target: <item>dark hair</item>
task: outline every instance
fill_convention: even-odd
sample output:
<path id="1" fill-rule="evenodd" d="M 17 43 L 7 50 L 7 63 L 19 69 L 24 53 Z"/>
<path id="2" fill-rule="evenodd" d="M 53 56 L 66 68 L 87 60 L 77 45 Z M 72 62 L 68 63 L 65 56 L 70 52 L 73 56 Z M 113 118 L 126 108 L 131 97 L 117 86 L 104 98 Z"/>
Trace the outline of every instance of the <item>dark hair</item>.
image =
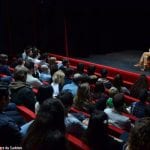
<path id="1" fill-rule="evenodd" d="M 23 69 L 20 70 L 20 69 L 16 71 L 15 70 L 14 77 L 15 81 L 20 81 L 25 82 L 26 80 L 27 74 L 27 70 Z"/>
<path id="2" fill-rule="evenodd" d="M 106 145 L 104 145 L 108 142 L 107 140 L 108 136 L 107 131 L 107 124 L 108 118 L 105 112 L 101 111 L 99 111 L 95 112 L 95 113 L 91 115 L 88 126 L 87 133 L 87 141 L 89 145 L 92 149 L 93 150 L 97 150 L 105 148 Z"/>
<path id="3" fill-rule="evenodd" d="M 140 89 L 139 98 L 141 102 L 145 102 L 146 101 L 148 97 L 148 93 L 146 89 Z"/>
<path id="4" fill-rule="evenodd" d="M 134 128 L 131 129 L 128 140 L 128 145 L 130 150 L 150 150 L 150 117 L 144 117 L 146 118 L 139 119 L 135 124 Z"/>
<path id="5" fill-rule="evenodd" d="M 73 96 L 71 92 L 65 91 L 63 92 L 61 92 L 58 97 L 59 97 L 59 98 L 65 107 L 69 107 L 72 106 L 73 102 Z"/>
<path id="6" fill-rule="evenodd" d="M 37 97 L 37 101 L 39 102 L 40 106 L 46 99 L 51 98 L 52 98 L 53 93 L 53 89 L 51 85 L 41 85 L 38 90 Z"/>
<path id="7" fill-rule="evenodd" d="M 77 66 L 77 73 L 82 73 L 80 74 L 84 73 L 84 64 L 80 63 L 78 63 Z"/>
<path id="8" fill-rule="evenodd" d="M 102 78 L 106 78 L 108 73 L 108 69 L 107 71 L 104 67 L 100 72 Z"/>
<path id="9" fill-rule="evenodd" d="M 117 74 L 114 78 L 113 82 L 113 86 L 117 88 L 119 92 L 121 92 L 121 88 L 123 85 L 123 80 L 121 74 Z"/>
<path id="10" fill-rule="evenodd" d="M 119 111 L 123 109 L 122 108 L 124 105 L 124 94 L 123 93 L 119 93 L 115 95 L 113 99 L 113 104 L 115 109 Z"/>
<path id="11" fill-rule="evenodd" d="M 46 142 L 46 141 L 52 132 L 58 130 L 63 134 L 65 134 L 64 114 L 64 109 L 63 105 L 60 101 L 59 99 L 54 99 L 50 98 L 50 99 L 45 100 L 41 106 L 34 121 L 31 125 L 28 130 L 27 135 L 24 140 L 23 143 L 23 149 L 31 150 L 35 148 L 36 146 L 38 150 L 38 147 L 42 146 L 42 143 L 46 144 L 45 143 L 45 142 L 48 143 L 49 141 Z"/>
<path id="12" fill-rule="evenodd" d="M 8 55 L 6 54 L 0 54 L 0 63 L 3 65 L 7 64 L 8 59 Z"/>
<path id="13" fill-rule="evenodd" d="M 87 69 L 87 74 L 90 75 L 94 75 L 96 68 L 94 65 L 93 66 L 89 66 Z"/>
<path id="14" fill-rule="evenodd" d="M 140 89 L 144 89 L 143 88 L 148 90 L 148 80 L 145 74 L 141 74 L 134 84 L 132 85 L 130 91 L 130 95 L 134 97 L 139 98 Z"/>
<path id="15" fill-rule="evenodd" d="M 34 63 L 31 61 L 26 61 L 24 66 L 30 70 L 34 68 Z"/>
<path id="16" fill-rule="evenodd" d="M 62 59 L 62 63 L 64 66 L 68 65 L 69 61 L 70 60 L 65 59 L 63 61 Z"/>
<path id="17" fill-rule="evenodd" d="M 65 72 L 65 77 L 69 78 L 69 77 L 73 75 L 73 69 L 69 68 L 66 68 L 64 74 Z"/>
<path id="18" fill-rule="evenodd" d="M 99 81 L 97 81 L 95 85 L 94 92 L 98 92 L 102 93 L 105 92 L 105 88 L 103 82 Z"/>
<path id="19" fill-rule="evenodd" d="M 8 84 L 6 84 L 2 82 L 0 82 L 0 99 L 1 101 L 1 97 L 5 96 L 8 97 L 9 95 L 9 93 L 8 88 L 9 88 Z"/>

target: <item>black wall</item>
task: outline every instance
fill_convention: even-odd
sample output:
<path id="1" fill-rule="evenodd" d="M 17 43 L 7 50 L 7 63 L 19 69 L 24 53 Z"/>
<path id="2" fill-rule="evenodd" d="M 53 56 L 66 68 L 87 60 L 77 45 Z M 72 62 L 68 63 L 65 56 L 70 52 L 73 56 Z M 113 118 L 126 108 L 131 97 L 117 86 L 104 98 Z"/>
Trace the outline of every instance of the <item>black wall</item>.
<path id="1" fill-rule="evenodd" d="M 132 2 L 128 1 L 123 2 L 118 0 L 116 1 L 108 0 L 104 1 L 98 0 L 89 1 L 81 0 L 72 1 L 66 0 L 1 0 L 0 11 L 0 34 L 0 51 L 7 51 L 11 53 L 17 53 L 21 51 L 28 45 L 34 45 L 43 50 L 44 51 L 51 51 L 49 52 L 64 54 L 65 52 L 65 35 L 64 28 L 65 30 L 64 22 L 66 23 L 67 31 L 67 35 L 69 55 L 72 56 L 80 55 L 81 56 L 86 56 L 92 53 L 104 53 L 121 50 L 125 50 L 129 49 L 134 50 L 139 49 L 144 50 L 150 47 L 150 11 L 148 3 L 133 1 Z"/>

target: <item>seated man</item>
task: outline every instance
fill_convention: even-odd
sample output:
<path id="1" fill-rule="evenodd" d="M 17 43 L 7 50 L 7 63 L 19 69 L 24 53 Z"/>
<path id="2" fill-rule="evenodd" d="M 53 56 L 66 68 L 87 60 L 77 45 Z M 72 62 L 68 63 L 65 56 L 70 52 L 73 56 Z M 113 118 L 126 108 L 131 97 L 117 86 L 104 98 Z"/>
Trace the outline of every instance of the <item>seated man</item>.
<path id="1" fill-rule="evenodd" d="M 21 142 L 21 135 L 19 129 L 19 128 L 13 119 L 7 115 L 4 111 L 4 108 L 8 105 L 9 101 L 9 98 L 8 87 L 1 85 L 0 86 L 0 146 L 19 146 Z"/>
<path id="2" fill-rule="evenodd" d="M 150 59 L 150 48 L 148 52 L 143 52 L 142 56 L 141 56 L 139 61 L 138 64 L 133 65 L 136 67 L 140 66 L 144 68 L 141 70 L 145 70 L 147 67 L 149 63 Z"/>

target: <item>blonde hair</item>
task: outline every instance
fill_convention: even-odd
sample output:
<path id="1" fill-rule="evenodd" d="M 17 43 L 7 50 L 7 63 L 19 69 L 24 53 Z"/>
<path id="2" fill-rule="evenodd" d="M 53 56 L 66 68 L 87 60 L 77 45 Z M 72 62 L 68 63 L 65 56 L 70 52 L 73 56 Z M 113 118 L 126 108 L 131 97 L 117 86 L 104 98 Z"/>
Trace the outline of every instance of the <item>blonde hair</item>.
<path id="1" fill-rule="evenodd" d="M 57 71 L 53 74 L 53 75 L 52 79 L 54 83 L 64 84 L 62 83 L 64 83 L 64 79 L 65 75 L 63 71 L 59 70 Z"/>

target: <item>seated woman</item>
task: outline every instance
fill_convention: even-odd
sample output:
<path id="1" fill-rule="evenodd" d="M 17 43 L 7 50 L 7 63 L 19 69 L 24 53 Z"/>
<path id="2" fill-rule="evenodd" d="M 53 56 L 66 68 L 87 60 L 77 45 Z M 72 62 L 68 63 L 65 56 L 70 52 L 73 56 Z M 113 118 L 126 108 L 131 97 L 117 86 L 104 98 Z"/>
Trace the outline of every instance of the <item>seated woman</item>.
<path id="1" fill-rule="evenodd" d="M 144 68 L 141 70 L 145 70 L 148 66 L 150 58 L 150 48 L 148 52 L 143 52 L 143 54 L 142 54 L 138 63 L 133 66 L 137 67 L 140 66 Z"/>
<path id="2" fill-rule="evenodd" d="M 23 140 L 22 145 L 23 149 L 26 150 L 43 150 L 41 149 L 48 150 L 50 149 L 55 150 L 66 150 L 65 133 L 64 114 L 64 108 L 62 103 L 57 99 L 50 99 L 52 98 L 45 100 L 40 108 L 40 109 L 37 114 L 35 119 L 28 127 L 26 135 Z M 61 142 L 55 137 L 58 137 L 58 139 L 60 134 L 61 140 L 62 138 Z"/>
<path id="3" fill-rule="evenodd" d="M 78 109 L 80 110 L 89 112 L 90 104 L 91 104 L 90 101 L 90 87 L 88 83 L 83 83 L 79 85 L 77 92 L 77 94 L 74 98 L 74 106 Z"/>
<path id="4" fill-rule="evenodd" d="M 88 127 L 86 133 L 83 137 L 86 142 L 87 142 L 91 149 L 92 150 L 109 150 L 113 149 L 118 150 L 122 150 L 122 145 L 123 145 L 121 140 L 114 138 L 108 135 L 108 129 L 107 131 L 108 122 L 108 118 L 106 114 L 102 111 L 99 111 L 92 114 L 89 120 Z"/>

